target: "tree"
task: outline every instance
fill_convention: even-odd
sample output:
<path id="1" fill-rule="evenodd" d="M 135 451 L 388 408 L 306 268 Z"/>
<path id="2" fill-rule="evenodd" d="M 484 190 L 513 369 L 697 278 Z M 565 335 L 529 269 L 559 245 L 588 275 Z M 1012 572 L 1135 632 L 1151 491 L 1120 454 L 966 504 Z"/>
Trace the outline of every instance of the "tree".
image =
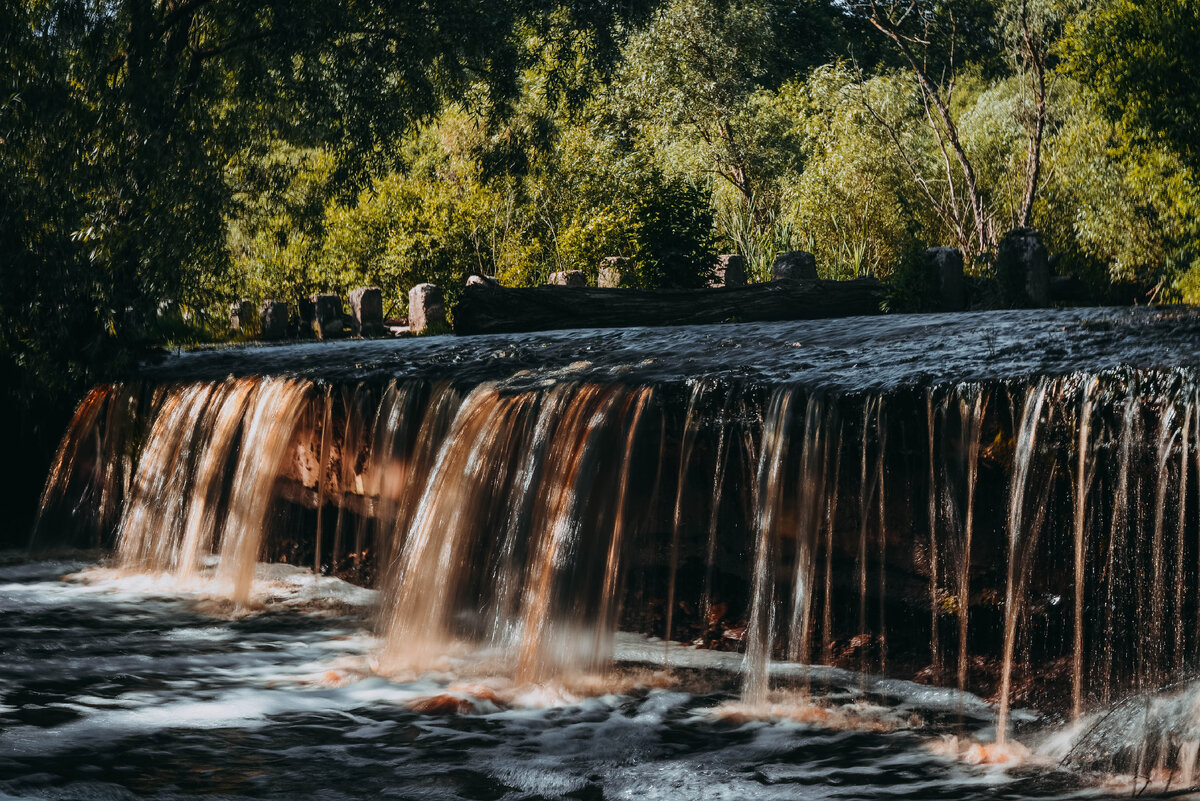
<path id="1" fill-rule="evenodd" d="M 523 63 L 519 36 L 551 14 L 562 14 L 561 32 L 610 29 L 630 4 L 562 0 L 227 0 L 13 0 L 0 6 L 0 247 L 5 262 L 0 275 L 0 376 L 11 389 L 5 398 L 24 431 L 35 417 L 56 435 L 61 422 L 45 398 L 71 399 L 95 377 L 117 375 L 147 343 L 163 341 L 159 306 L 174 302 L 197 310 L 220 305 L 234 290 L 225 228 L 234 190 L 225 179 L 231 158 L 258 159 L 279 142 L 303 148 L 323 148 L 334 160 L 329 180 L 346 197 L 397 161 L 396 145 L 405 130 L 436 113 L 447 98 L 464 101 L 484 116 L 501 116 L 515 95 Z"/>
<path id="2" fill-rule="evenodd" d="M 1200 168 L 1200 46 L 1200 5 L 1192 0 L 1151 0 L 1137 3 L 1130 0 L 1097 0 L 1069 26 L 1063 46 L 1069 71 L 1094 91 L 1099 107 L 1110 120 L 1120 124 L 1128 135 L 1166 145 L 1181 155 L 1193 169 Z"/>
<path id="3" fill-rule="evenodd" d="M 979 256 L 994 250 L 999 233 L 993 209 L 963 138 L 955 94 L 965 65 L 973 54 L 990 53 L 974 66 L 981 75 L 995 74 L 995 57 L 1005 53 L 1029 100 L 1016 109 L 1027 134 L 1022 196 L 1014 222 L 1019 226 L 1031 225 L 1040 178 L 1042 149 L 1049 112 L 1047 105 L 1053 48 L 1072 9 L 1058 0 L 1011 0 L 995 5 L 967 0 L 944 2 L 917 0 L 868 0 L 854 5 L 867 21 L 893 44 L 915 85 L 923 107 L 926 123 L 941 155 L 943 178 L 936 181 L 922 170 L 917 155 L 907 150 L 894 121 L 871 105 L 867 94 L 863 99 L 875 119 L 890 135 L 894 148 L 932 209 L 950 232 L 956 245 L 970 256 Z"/>

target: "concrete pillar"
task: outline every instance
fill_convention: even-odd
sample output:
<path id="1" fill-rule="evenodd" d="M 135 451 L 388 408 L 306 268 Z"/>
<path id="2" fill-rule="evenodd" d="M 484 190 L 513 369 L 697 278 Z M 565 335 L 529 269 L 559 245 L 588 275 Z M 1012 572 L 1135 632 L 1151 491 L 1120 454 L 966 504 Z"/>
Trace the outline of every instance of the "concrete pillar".
<path id="1" fill-rule="evenodd" d="M 408 313 L 409 329 L 412 334 L 421 334 L 444 328 L 447 324 L 445 307 L 441 290 L 435 284 L 423 283 L 415 286 L 409 291 L 409 308 Z"/>
<path id="2" fill-rule="evenodd" d="M 607 257 L 601 260 L 598 278 L 597 286 L 603 288 L 616 288 L 624 286 L 631 271 L 631 260 L 625 257 Z"/>
<path id="3" fill-rule="evenodd" d="M 384 325 L 382 291 L 379 287 L 361 287 L 350 291 L 350 304 L 351 314 L 361 336 L 381 336 L 384 332 Z"/>
<path id="4" fill-rule="evenodd" d="M 736 287 L 745 286 L 747 282 L 746 267 L 746 261 L 744 257 L 738 254 L 725 254 L 718 256 L 714 271 L 714 277 L 713 286 Z"/>
<path id="5" fill-rule="evenodd" d="M 259 316 L 261 335 L 264 339 L 277 340 L 286 338 L 289 333 L 289 308 L 286 302 L 271 300 L 267 300 L 262 305 Z"/>
<path id="6" fill-rule="evenodd" d="M 815 257 L 812 253 L 797 250 L 782 253 L 776 258 L 772 268 L 772 280 L 814 280 L 818 279 Z"/>
<path id="7" fill-rule="evenodd" d="M 551 273 L 548 283 L 550 285 L 572 287 L 583 287 L 587 286 L 587 282 L 585 274 L 579 270 L 569 270 Z"/>

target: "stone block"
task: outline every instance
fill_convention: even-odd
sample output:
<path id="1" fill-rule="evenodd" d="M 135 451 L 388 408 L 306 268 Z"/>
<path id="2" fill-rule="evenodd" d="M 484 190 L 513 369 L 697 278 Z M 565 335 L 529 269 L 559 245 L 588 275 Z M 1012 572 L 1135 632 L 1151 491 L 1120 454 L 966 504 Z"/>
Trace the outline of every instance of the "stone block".
<path id="1" fill-rule="evenodd" d="M 776 258 L 772 268 L 772 280 L 817 280 L 818 276 L 815 257 L 812 253 L 797 250 L 782 253 Z"/>
<path id="2" fill-rule="evenodd" d="M 257 334 L 257 317 L 252 300 L 242 299 L 231 304 L 230 313 L 230 330 L 249 336 Z"/>
<path id="3" fill-rule="evenodd" d="M 746 259 L 738 254 L 725 254 L 718 256 L 714 271 L 713 286 L 736 287 L 746 286 L 747 280 Z"/>
<path id="4" fill-rule="evenodd" d="M 272 300 L 266 300 L 262 306 L 259 314 L 261 335 L 264 339 L 277 340 L 286 338 L 290 332 L 289 309 L 287 302 Z"/>
<path id="5" fill-rule="evenodd" d="M 548 283 L 551 285 L 573 287 L 587 287 L 587 280 L 585 274 L 580 270 L 570 270 L 551 273 Z"/>
<path id="6" fill-rule="evenodd" d="M 597 286 L 601 288 L 618 288 L 626 285 L 632 273 L 632 264 L 630 259 L 625 257 L 605 257 L 600 263 Z"/>
<path id="7" fill-rule="evenodd" d="M 351 315 L 361 336 L 381 336 L 384 332 L 384 323 L 382 290 L 377 287 L 360 287 L 351 291 L 350 296 Z"/>
<path id="8" fill-rule="evenodd" d="M 336 294 L 329 293 L 310 296 L 313 306 L 312 329 L 319 339 L 339 338 L 345 335 L 347 328 L 341 297 Z"/>
<path id="9" fill-rule="evenodd" d="M 927 249 L 925 253 L 935 284 L 939 288 L 941 309 L 947 311 L 961 311 L 965 306 L 966 297 L 964 277 L 964 260 L 961 251 L 952 247 L 935 247 Z"/>
<path id="10" fill-rule="evenodd" d="M 1048 253 L 1038 232 L 1031 228 L 1017 228 L 1006 233 L 999 243 L 997 251 L 996 270 L 1006 303 L 1012 306 L 1047 306 L 1050 301 L 1050 267 Z"/>
<path id="11" fill-rule="evenodd" d="M 446 313 L 442 292 L 435 284 L 423 283 L 415 286 L 409 291 L 409 299 L 408 320 L 410 333 L 421 334 L 444 328 L 447 324 Z"/>
<path id="12" fill-rule="evenodd" d="M 299 299 L 298 304 L 298 328 L 296 333 L 302 337 L 308 337 L 314 335 L 315 331 L 314 327 L 315 315 L 315 304 L 311 297 L 304 297 Z"/>

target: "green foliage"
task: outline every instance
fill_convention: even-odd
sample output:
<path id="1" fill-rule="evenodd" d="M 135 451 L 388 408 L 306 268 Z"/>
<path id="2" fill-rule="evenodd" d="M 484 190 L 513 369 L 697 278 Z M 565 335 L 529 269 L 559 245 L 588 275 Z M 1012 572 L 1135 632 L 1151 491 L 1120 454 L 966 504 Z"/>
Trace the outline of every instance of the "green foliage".
<path id="1" fill-rule="evenodd" d="M 903 81 L 891 75 L 861 80 L 857 73 L 841 64 L 815 70 L 805 84 L 794 87 L 802 112 L 808 166 L 787 190 L 796 230 L 804 231 L 824 278 L 849 278 L 872 274 L 885 279 L 918 238 L 939 242 L 944 234 L 912 190 L 912 180 L 903 164 L 896 162 L 887 133 L 876 124 L 862 101 L 868 95 L 871 105 L 899 121 L 896 125 L 897 135 L 904 139 L 909 149 L 921 152 L 926 160 L 931 159 L 931 147 L 921 123 L 920 109 Z"/>
<path id="2" fill-rule="evenodd" d="M 700 191 L 678 180 L 664 180 L 635 202 L 629 238 L 637 273 L 636 286 L 647 288 L 701 288 L 711 280 L 716 256 L 714 247 L 713 216 L 707 197 Z"/>
<path id="3" fill-rule="evenodd" d="M 1063 44 L 1068 70 L 1092 90 L 1099 106 L 1108 119 L 1120 123 L 1128 135 L 1161 143 L 1178 154 L 1192 170 L 1200 167 L 1200 46 L 1200 5 L 1193 0 L 1151 0 L 1137 3 L 1130 0 L 1100 0 L 1070 26 Z"/>

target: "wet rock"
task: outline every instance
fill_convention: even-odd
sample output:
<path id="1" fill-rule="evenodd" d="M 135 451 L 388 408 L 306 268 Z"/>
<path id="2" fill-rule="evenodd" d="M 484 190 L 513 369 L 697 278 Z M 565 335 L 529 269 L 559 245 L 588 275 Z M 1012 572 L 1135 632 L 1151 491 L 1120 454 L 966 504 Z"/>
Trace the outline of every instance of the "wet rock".
<path id="1" fill-rule="evenodd" d="M 1031 228 L 1016 228 L 1005 234 L 998 245 L 996 266 L 997 274 L 1006 304 L 1013 306 L 1047 306 L 1050 300 L 1050 271 L 1048 253 L 1038 232 Z"/>
<path id="2" fill-rule="evenodd" d="M 772 280 L 818 280 L 818 275 L 815 258 L 812 253 L 797 250 L 783 253 L 776 258 L 772 268 Z"/>
<path id="3" fill-rule="evenodd" d="M 287 302 L 272 300 L 267 300 L 262 305 L 259 316 L 261 334 L 264 339 L 273 340 L 283 339 L 287 337 L 289 332 L 289 310 Z"/>
<path id="4" fill-rule="evenodd" d="M 627 286 L 632 273 L 632 265 L 631 260 L 625 257 L 605 257 L 600 263 L 597 286 L 601 288 L 616 288 Z"/>
<path id="5" fill-rule="evenodd" d="M 964 260 L 961 251 L 952 247 L 936 247 L 925 250 L 926 261 L 932 273 L 935 284 L 939 289 L 941 309 L 945 311 L 960 311 L 965 307 L 966 291 L 963 268 Z"/>
<path id="6" fill-rule="evenodd" d="M 359 331 L 362 336 L 381 336 L 384 332 L 382 290 L 378 287 L 360 287 L 351 291 L 350 296 L 351 315 Z"/>
<path id="7" fill-rule="evenodd" d="M 257 321 L 253 302 L 248 299 L 242 299 L 230 305 L 230 330 L 250 336 L 257 334 L 256 325 Z"/>
<path id="8" fill-rule="evenodd" d="M 587 286 L 587 282 L 585 274 L 579 270 L 570 270 L 551 273 L 547 284 L 556 286 L 579 287 L 583 287 Z"/>
<path id="9" fill-rule="evenodd" d="M 423 283 L 415 286 L 409 291 L 409 309 L 408 314 L 409 330 L 414 334 L 429 333 L 443 328 L 447 325 L 446 312 L 442 293 L 439 287 L 430 283 Z"/>
<path id="10" fill-rule="evenodd" d="M 745 286 L 747 282 L 746 269 L 746 261 L 744 257 L 738 254 L 725 254 L 717 257 L 717 261 L 714 270 L 713 286 L 738 287 Z"/>
<path id="11" fill-rule="evenodd" d="M 345 335 L 347 327 L 340 296 L 331 293 L 310 296 L 313 304 L 313 316 L 312 327 L 318 338 L 323 339 L 337 338 Z"/>

